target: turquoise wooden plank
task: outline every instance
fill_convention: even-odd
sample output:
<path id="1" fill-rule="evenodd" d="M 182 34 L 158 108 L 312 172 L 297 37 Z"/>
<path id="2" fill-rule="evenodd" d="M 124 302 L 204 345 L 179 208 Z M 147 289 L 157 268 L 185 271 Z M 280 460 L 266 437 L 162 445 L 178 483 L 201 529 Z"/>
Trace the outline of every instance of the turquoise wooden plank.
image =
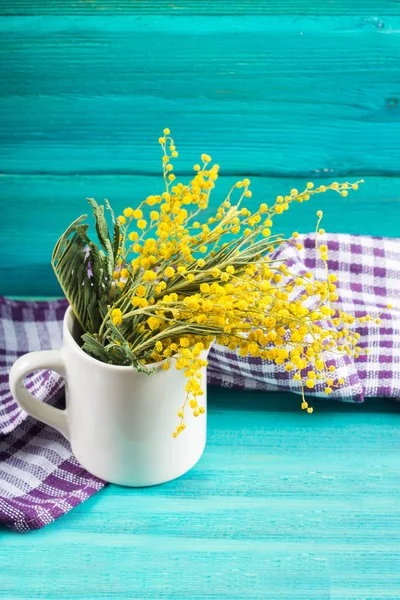
<path id="1" fill-rule="evenodd" d="M 394 26 L 400 16 L 400 1 L 399 10 L 395 13 L 388 15 L 384 22 L 378 23 L 365 9 L 362 16 L 353 13 L 344 15 L 334 16 L 326 14 L 298 15 L 283 10 L 278 14 L 258 15 L 255 19 L 250 10 L 238 18 L 236 14 L 220 15 L 216 18 L 210 18 L 209 14 L 195 14 L 195 22 L 201 27 L 195 33 L 199 38 L 207 37 L 212 33 L 231 33 L 233 29 L 238 34 L 257 31 L 272 32 L 282 30 L 282 34 L 293 33 L 302 35 L 322 30 L 338 33 L 354 34 L 359 31 L 378 31 L 388 34 L 397 33 Z M 194 33 L 190 25 L 193 21 L 192 15 L 178 13 L 160 14 L 160 18 L 147 18 L 135 13 L 121 17 L 118 10 L 104 18 L 102 13 L 93 13 L 78 18 L 73 14 L 60 17 L 47 14 L 45 18 L 39 13 L 21 16 L 6 15 L 0 22 L 0 31 L 17 33 L 24 31 L 32 38 L 41 37 L 43 33 L 76 32 L 92 32 L 104 29 L 107 33 L 117 32 L 133 33 L 148 32 L 160 32 L 162 24 L 171 35 L 179 31 L 183 39 L 192 37 Z"/>
<path id="2" fill-rule="evenodd" d="M 126 15 L 73 17 L 2 17 L 0 58 L 4 74 L 0 87 L 0 166 L 4 173 L 154 173 L 153 144 L 164 125 L 172 128 L 182 151 L 189 161 L 205 148 L 232 173 L 250 172 L 262 175 L 310 175 L 324 168 L 332 169 L 336 177 L 356 172 L 363 174 L 398 174 L 400 161 L 399 139 L 400 87 L 397 76 L 400 51 L 400 14 L 391 15 L 384 27 L 366 12 L 364 18 L 351 16 L 339 17 L 254 16 L 188 17 Z"/>
<path id="3" fill-rule="evenodd" d="M 226 0 L 219 2 L 212 0 L 176 0 L 167 3 L 159 0 L 142 0 L 138 2 L 130 0 L 34 0 L 0 0 L 0 15 L 7 15 L 54 14 L 59 15 L 100 13 L 108 15 L 117 12 L 132 14 L 159 15 L 182 14 L 216 16 L 228 14 L 280 15 L 282 14 L 305 15 L 321 14 L 321 4 L 316 0 L 287 0 L 284 4 L 279 0 Z M 357 0 L 336 0 L 324 4 L 323 13 L 330 16 L 339 15 L 384 15 L 399 14 L 400 8 L 398 0 L 365 0 L 361 3 Z"/>
<path id="4" fill-rule="evenodd" d="M 158 487 L 136 490 L 112 486 L 43 530 L 22 535 L 0 530 L 1 600 L 24 600 L 28 597 L 43 600 L 147 599 L 200 600 L 208 599 L 363 600 L 394 600 L 399 598 L 400 532 L 400 484 L 398 476 L 398 457 L 399 403 L 383 400 L 370 401 L 361 406 L 351 406 L 325 400 L 316 401 L 313 415 L 304 414 L 299 408 L 299 397 L 282 394 L 245 393 L 210 388 L 209 439 L 205 454 L 194 470 L 180 479 Z"/>
<path id="5" fill-rule="evenodd" d="M 95 176 L 5 175 L 0 178 L 0 294 L 29 295 L 43 296 L 60 294 L 60 289 L 49 264 L 53 247 L 57 239 L 72 220 L 81 214 L 89 212 L 86 197 L 91 196 L 100 201 L 106 196 L 119 212 L 125 207 L 139 202 L 150 194 L 162 191 L 162 176 Z M 274 232 L 290 235 L 294 230 L 306 233 L 315 230 L 317 209 L 324 209 L 324 226 L 327 231 L 400 237 L 400 187 L 398 178 L 368 177 L 358 191 L 350 194 L 347 198 L 331 193 L 322 195 L 302 204 L 293 204 L 288 212 L 275 219 Z M 294 187 L 301 189 L 306 186 L 307 178 L 275 178 L 251 177 L 253 196 L 246 204 L 250 207 L 255 207 L 264 202 L 270 203 L 278 194 L 285 193 Z M 236 180 L 233 176 L 220 176 L 206 215 L 210 215 Z M 159 163 L 159 151 L 154 147 L 153 154 L 154 165 Z M 332 181 L 335 177 L 330 173 L 330 178 L 317 181 Z"/>

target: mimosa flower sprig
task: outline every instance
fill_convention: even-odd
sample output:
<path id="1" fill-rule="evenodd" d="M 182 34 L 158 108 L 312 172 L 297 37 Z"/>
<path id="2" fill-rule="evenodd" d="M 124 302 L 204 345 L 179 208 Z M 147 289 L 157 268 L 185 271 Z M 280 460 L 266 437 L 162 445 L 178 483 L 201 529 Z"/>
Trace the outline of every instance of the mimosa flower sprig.
<path id="1" fill-rule="evenodd" d="M 207 364 L 204 354 L 214 340 L 242 356 L 252 356 L 284 366 L 299 383 L 303 393 L 302 408 L 312 412 L 304 396 L 304 389 L 313 389 L 318 380 L 323 381 L 327 395 L 342 382 L 327 363 L 326 354 L 343 353 L 358 355 L 362 350 L 357 344 L 359 336 L 350 329 L 357 319 L 336 308 L 336 277 L 328 272 L 328 251 L 320 224 L 322 212 L 318 211 L 316 243 L 326 270 L 326 279 L 317 281 L 311 272 L 293 276 L 284 262 L 275 260 L 272 254 L 284 241 L 301 249 L 296 231 L 289 240 L 271 233 L 274 218 L 289 209 L 291 203 L 308 201 L 312 196 L 331 190 L 343 196 L 358 188 L 360 181 L 316 186 L 310 182 L 303 191 L 293 189 L 286 196 L 279 196 L 270 204 L 262 203 L 254 212 L 244 205 L 252 195 L 249 179 L 239 180 L 229 191 L 212 216 L 202 222 L 201 215 L 209 206 L 210 195 L 218 178 L 219 168 L 206 153 L 201 155 L 201 163 L 194 165 L 194 175 L 188 183 L 177 183 L 172 161 L 179 156 L 169 130 L 165 129 L 160 140 L 165 192 L 147 197 L 137 207 L 128 207 L 116 219 L 108 200 L 103 207 L 91 198 L 100 247 L 87 236 L 86 214 L 72 224 L 57 242 L 53 255 L 53 268 L 82 328 L 83 350 L 102 361 L 117 365 L 126 365 L 151 374 L 151 363 L 163 362 L 163 369 L 182 369 L 188 379 L 186 400 L 178 414 L 176 436 L 185 429 L 185 412 L 191 409 L 196 417 L 205 412 L 201 402 L 201 369 Z M 109 231 L 105 215 L 105 207 L 113 224 L 113 235 Z"/>

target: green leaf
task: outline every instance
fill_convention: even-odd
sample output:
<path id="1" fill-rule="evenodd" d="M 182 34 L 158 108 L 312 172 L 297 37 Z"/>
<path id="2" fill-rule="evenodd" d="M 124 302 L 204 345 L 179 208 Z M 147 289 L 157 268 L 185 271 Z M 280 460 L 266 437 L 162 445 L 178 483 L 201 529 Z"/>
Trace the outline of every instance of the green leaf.
<path id="1" fill-rule="evenodd" d="M 120 343 L 120 348 L 122 348 L 129 363 L 137 371 L 143 373 L 147 375 L 154 373 L 154 369 L 148 367 L 140 360 L 136 359 L 128 343 L 119 330 L 110 320 L 107 324 L 112 333 L 112 337 Z"/>
<path id="2" fill-rule="evenodd" d="M 114 261 L 117 261 L 120 246 L 124 244 L 122 239 L 120 244 L 121 227 L 117 224 L 119 223 L 114 223 L 113 245 L 112 249 L 113 253 Z"/>
<path id="3" fill-rule="evenodd" d="M 83 215 L 75 220 L 60 237 L 55 246 L 52 257 L 52 267 L 63 291 L 72 308 L 79 323 L 84 331 L 93 333 L 99 330 L 101 322 L 101 316 L 99 310 L 99 302 L 102 296 L 104 283 L 102 273 L 99 267 L 98 248 L 87 236 L 88 225 L 83 223 L 87 215 Z M 97 277 L 92 280 L 88 275 L 89 262 L 96 269 Z M 87 257 L 87 248 L 90 252 Z"/>
<path id="4" fill-rule="evenodd" d="M 114 270 L 114 254 L 107 223 L 104 214 L 104 206 L 100 206 L 93 198 L 87 198 L 92 207 L 95 220 L 95 227 L 101 245 L 105 252 L 105 259 L 104 263 L 105 269 L 111 280 L 112 274 Z"/>
<path id="5" fill-rule="evenodd" d="M 82 334 L 82 337 L 83 342 L 82 349 L 90 355 L 104 362 L 109 362 L 109 357 L 107 352 L 102 344 L 97 340 L 95 336 L 89 333 Z"/>
<path id="6" fill-rule="evenodd" d="M 95 226 L 96 230 L 100 243 L 107 253 L 107 241 L 109 244 L 110 240 L 108 226 L 106 220 L 104 216 L 104 206 L 100 206 L 93 198 L 87 198 L 88 201 L 92 207 L 95 220 Z"/>
<path id="7" fill-rule="evenodd" d="M 116 261 L 118 257 L 118 252 L 120 245 L 121 228 L 115 218 L 114 212 L 108 200 L 109 199 L 104 199 L 105 205 L 111 216 L 112 221 L 113 225 L 113 242 L 112 244 L 114 261 Z M 123 239 L 122 242 L 123 244 Z"/>

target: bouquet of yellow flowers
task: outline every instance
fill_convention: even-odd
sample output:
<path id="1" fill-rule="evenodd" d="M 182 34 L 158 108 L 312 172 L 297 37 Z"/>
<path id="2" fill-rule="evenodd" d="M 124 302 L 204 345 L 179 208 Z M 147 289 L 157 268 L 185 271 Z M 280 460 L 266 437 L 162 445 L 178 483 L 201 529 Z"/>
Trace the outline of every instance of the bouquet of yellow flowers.
<path id="1" fill-rule="evenodd" d="M 293 188 L 287 196 L 279 196 L 270 204 L 262 203 L 255 212 L 246 208 L 246 200 L 252 196 L 249 179 L 238 180 L 210 218 L 201 221 L 201 214 L 209 207 L 210 195 L 218 178 L 219 168 L 206 153 L 201 155 L 201 164 L 194 165 L 194 175 L 188 183 L 177 183 L 173 161 L 179 155 L 168 128 L 158 140 L 163 151 L 162 162 L 165 192 L 147 197 L 138 206 L 125 208 L 122 215 L 116 217 L 108 201 L 103 206 L 88 198 L 94 213 L 98 244 L 89 238 L 85 214 L 74 221 L 56 243 L 52 260 L 54 271 L 82 329 L 82 349 L 99 360 L 116 365 L 130 366 L 151 375 L 152 364 L 163 361 L 163 369 L 175 368 L 183 371 L 188 380 L 186 400 L 178 414 L 179 419 L 174 437 L 185 428 L 185 410 L 192 410 L 195 416 L 202 415 L 200 376 L 206 363 L 203 356 L 214 340 L 242 356 L 255 356 L 285 367 L 299 383 L 303 394 L 302 408 L 312 412 L 304 396 L 304 389 L 314 387 L 316 380 L 324 380 L 326 394 L 342 383 L 326 364 L 325 352 L 358 354 L 362 351 L 357 344 L 359 335 L 350 329 L 356 318 L 336 309 L 336 277 L 327 270 L 327 249 L 320 226 L 322 212 L 318 211 L 316 243 L 326 268 L 324 281 L 317 281 L 310 272 L 293 276 L 284 262 L 274 259 L 274 250 L 285 241 L 300 248 L 295 231 L 289 240 L 271 233 L 274 218 L 289 209 L 291 202 L 305 202 L 313 195 L 331 190 L 345 196 L 361 182 L 314 186 L 310 181 L 302 192 Z M 106 217 L 107 212 L 112 225 L 111 233 Z"/>

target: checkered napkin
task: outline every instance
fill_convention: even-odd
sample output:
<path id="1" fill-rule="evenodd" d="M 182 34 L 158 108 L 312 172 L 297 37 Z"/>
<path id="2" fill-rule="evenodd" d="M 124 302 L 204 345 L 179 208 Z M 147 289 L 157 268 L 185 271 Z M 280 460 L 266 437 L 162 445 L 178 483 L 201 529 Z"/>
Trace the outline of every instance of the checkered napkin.
<path id="1" fill-rule="evenodd" d="M 8 384 L 8 372 L 14 361 L 25 352 L 60 347 L 62 342 L 62 319 L 68 303 L 64 300 L 45 302 L 23 302 L 0 298 L 0 523 L 20 532 L 42 527 L 58 518 L 102 488 L 106 484 L 84 470 L 72 455 L 69 444 L 60 433 L 28 416 L 17 406 L 10 394 Z M 331 395 L 345 401 L 362 402 L 365 396 L 382 396 L 400 397 L 400 240 L 343 235 L 330 235 L 328 239 L 330 272 L 338 274 L 339 307 L 357 316 L 381 314 L 382 325 L 367 323 L 359 326 L 360 346 L 370 348 L 370 354 L 357 359 L 326 357 L 337 368 L 338 376 L 344 378 L 345 384 Z M 209 356 L 208 382 L 215 385 L 250 390 L 282 390 L 299 392 L 299 388 L 283 368 L 251 357 L 240 357 L 218 345 L 214 345 Z M 281 248 L 276 258 L 281 258 L 298 274 L 311 269 L 317 277 L 324 278 L 325 272 L 318 259 L 313 236 L 305 236 L 300 240 L 305 248 L 300 252 L 289 244 Z M 26 381 L 27 388 L 39 400 L 48 402 L 59 407 L 63 406 L 63 383 L 57 374 L 44 371 L 30 375 Z M 323 395 L 322 388 L 316 387 L 314 394 Z M 393 304 L 393 310 L 386 310 L 387 303 Z"/>
<path id="2" fill-rule="evenodd" d="M 355 359 L 346 356 L 340 358 L 330 354 L 325 355 L 326 364 L 335 366 L 335 376 L 345 379 L 345 383 L 328 397 L 351 402 L 362 402 L 365 397 L 391 397 L 400 398 L 400 239 L 396 239 L 340 234 L 329 234 L 327 241 L 329 251 L 328 269 L 338 277 L 337 288 L 339 299 L 336 303 L 336 307 L 359 318 L 367 313 L 376 317 L 380 316 L 382 322 L 379 326 L 373 322 L 358 325 L 356 329 L 360 334 L 359 347 L 370 349 L 368 354 Z M 271 391 L 284 390 L 299 393 L 299 385 L 283 367 L 264 362 L 259 358 L 241 357 L 216 344 L 209 355 L 208 382 L 215 385 L 252 390 L 266 390 Z M 283 259 L 292 273 L 302 274 L 311 270 L 316 278 L 322 280 L 326 278 L 325 268 L 315 248 L 315 236 L 299 236 L 304 250 L 298 251 L 291 243 L 281 247 L 274 258 Z M 324 386 L 321 381 L 312 392 L 308 389 L 308 395 L 315 395 L 327 398 L 323 390 Z M 385 307 L 389 304 L 394 306 L 389 310 Z"/>
<path id="3" fill-rule="evenodd" d="M 68 304 L 64 299 L 50 302 L 24 302 L 0 298 L 0 523 L 20 532 L 36 529 L 50 523 L 88 498 L 106 484 L 83 469 L 72 454 L 69 443 L 58 431 L 28 416 L 16 404 L 9 391 L 8 373 L 16 359 L 27 352 L 62 347 L 62 321 Z M 26 387 L 38 400 L 45 401 L 59 408 L 64 408 L 63 381 L 55 372 L 39 371 L 26 378 Z"/>

